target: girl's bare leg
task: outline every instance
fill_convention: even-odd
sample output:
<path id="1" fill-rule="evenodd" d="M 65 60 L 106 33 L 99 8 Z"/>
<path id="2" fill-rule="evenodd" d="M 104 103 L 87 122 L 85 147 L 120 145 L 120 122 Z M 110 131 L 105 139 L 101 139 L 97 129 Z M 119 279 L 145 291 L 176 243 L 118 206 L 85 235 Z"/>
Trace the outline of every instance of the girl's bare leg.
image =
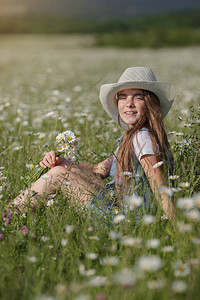
<path id="1" fill-rule="evenodd" d="M 35 182 L 29 188 L 25 190 L 24 194 L 21 194 L 14 199 L 16 207 L 19 211 L 22 211 L 26 204 L 28 199 L 30 199 L 30 205 L 34 211 L 37 206 L 40 199 L 45 198 L 49 195 L 55 193 L 56 189 L 60 188 L 69 196 L 73 196 L 72 198 L 84 205 L 86 205 L 91 197 L 92 194 L 97 190 L 104 188 L 104 183 L 102 179 L 97 175 L 91 171 L 85 168 L 78 164 L 71 165 L 70 161 L 67 165 L 66 161 L 65 164 L 58 165 L 49 170 L 46 174 L 46 180 L 41 177 Z"/>

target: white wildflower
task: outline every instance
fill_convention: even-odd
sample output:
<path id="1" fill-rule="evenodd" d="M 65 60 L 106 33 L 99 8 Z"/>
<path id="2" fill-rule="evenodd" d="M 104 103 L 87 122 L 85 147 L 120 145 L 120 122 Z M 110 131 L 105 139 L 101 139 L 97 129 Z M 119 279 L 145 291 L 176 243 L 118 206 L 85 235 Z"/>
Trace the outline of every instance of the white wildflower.
<path id="1" fill-rule="evenodd" d="M 72 184 L 68 181 L 64 180 L 63 182 L 62 180 L 62 185 L 68 186 Z"/>
<path id="2" fill-rule="evenodd" d="M 183 221 L 179 221 L 178 223 L 177 221 L 177 227 L 178 229 L 181 233 L 190 232 L 192 231 L 192 225 L 190 224 L 184 223 Z"/>
<path id="3" fill-rule="evenodd" d="M 94 277 L 89 280 L 91 281 L 88 281 L 88 285 L 91 286 L 104 286 L 106 284 L 107 280 L 108 279 L 104 276 L 94 276 Z"/>
<path id="4" fill-rule="evenodd" d="M 159 189 L 159 190 L 162 195 L 165 194 L 169 196 L 170 197 L 172 197 L 174 193 L 173 189 L 171 188 L 166 187 L 168 186 L 161 186 Z"/>
<path id="5" fill-rule="evenodd" d="M 159 256 L 153 255 L 145 256 L 143 255 L 139 257 L 137 264 L 138 268 L 140 271 L 149 272 L 154 272 L 159 270 L 162 266 L 162 261 Z"/>
<path id="6" fill-rule="evenodd" d="M 117 224 L 121 222 L 125 219 L 125 216 L 121 214 L 120 214 L 116 216 L 115 216 L 113 220 L 114 223 Z"/>
<path id="7" fill-rule="evenodd" d="M 153 165 L 153 168 L 159 168 L 162 164 L 163 166 L 163 161 L 159 161 L 159 162 Z"/>
<path id="8" fill-rule="evenodd" d="M 75 92 L 81 92 L 82 91 L 82 87 L 79 85 L 78 85 L 74 87 L 73 90 Z"/>
<path id="9" fill-rule="evenodd" d="M 33 263 L 37 262 L 37 258 L 34 256 L 30 256 L 32 257 L 28 257 L 28 260 Z"/>
<path id="10" fill-rule="evenodd" d="M 54 203 L 54 201 L 55 200 L 52 199 L 48 200 L 48 201 L 46 205 L 48 206 L 52 206 Z"/>
<path id="11" fill-rule="evenodd" d="M 62 284 L 58 284 L 54 287 L 56 291 L 56 292 L 61 293 L 66 292 L 66 288 L 67 290 L 66 285 Z"/>
<path id="12" fill-rule="evenodd" d="M 48 237 L 44 236 L 42 236 L 41 239 L 43 242 L 46 242 L 50 239 Z"/>
<path id="13" fill-rule="evenodd" d="M 160 279 L 162 280 L 149 280 L 147 283 L 147 287 L 151 290 L 155 290 L 163 288 L 163 287 L 165 284 L 164 280 Z"/>
<path id="14" fill-rule="evenodd" d="M 49 175 L 47 174 L 45 174 L 40 177 L 44 180 L 47 180 L 49 177 Z"/>
<path id="15" fill-rule="evenodd" d="M 67 234 L 69 234 L 73 232 L 74 228 L 74 226 L 72 225 L 65 225 L 65 227 L 64 227 Z"/>
<path id="16" fill-rule="evenodd" d="M 130 269 L 129 268 L 125 268 L 115 274 L 113 278 L 113 281 L 116 283 L 121 285 L 125 287 L 130 287 L 134 285 L 136 280 L 136 276 L 134 272 Z"/>
<path id="17" fill-rule="evenodd" d="M 176 280 L 178 281 L 173 281 L 171 285 L 171 290 L 175 293 L 180 293 L 184 292 L 187 288 L 187 285 L 184 281 L 180 280 Z"/>
<path id="18" fill-rule="evenodd" d="M 140 238 L 127 237 L 123 237 L 121 240 L 121 244 L 125 246 L 133 247 L 136 246 L 140 246 L 140 245 L 142 241 L 142 239 Z"/>
<path id="19" fill-rule="evenodd" d="M 162 250 L 165 254 L 166 253 L 173 252 L 174 251 L 174 247 L 170 245 L 163 247 Z"/>
<path id="20" fill-rule="evenodd" d="M 26 167 L 30 169 L 34 169 L 35 167 L 35 165 L 33 164 L 26 164 Z"/>
<path id="21" fill-rule="evenodd" d="M 95 260 L 98 256 L 98 254 L 96 253 L 88 253 L 87 252 L 86 257 L 91 260 Z"/>
<path id="22" fill-rule="evenodd" d="M 102 264 L 105 265 L 112 266 L 116 266 L 119 262 L 119 258 L 115 256 L 107 256 L 109 257 L 104 257 L 102 260 Z"/>
<path id="23" fill-rule="evenodd" d="M 120 232 L 116 232 L 111 230 L 108 234 L 111 239 L 113 240 L 120 239 L 122 235 Z"/>
<path id="24" fill-rule="evenodd" d="M 145 215 L 143 218 L 143 224 L 145 225 L 149 225 L 153 223 L 155 219 L 156 218 L 152 215 Z"/>
<path id="25" fill-rule="evenodd" d="M 125 199 L 126 204 L 129 206 L 130 210 L 132 210 L 140 206 L 141 206 L 142 202 L 143 202 L 143 198 L 139 196 L 135 195 L 130 195 L 132 196 L 127 196 Z"/>
<path id="26" fill-rule="evenodd" d="M 179 176 L 177 175 L 170 175 L 169 178 L 170 180 L 174 180 L 179 178 Z"/>
<path id="27" fill-rule="evenodd" d="M 99 241 L 100 240 L 98 236 L 90 236 L 89 238 L 90 240 L 94 240 Z"/>
<path id="28" fill-rule="evenodd" d="M 181 188 L 186 188 L 190 186 L 190 183 L 188 182 L 184 182 L 180 183 L 180 185 Z"/>
<path id="29" fill-rule="evenodd" d="M 193 237 L 192 239 L 192 243 L 196 245 L 200 245 L 200 239 L 197 237 Z"/>
<path id="30" fill-rule="evenodd" d="M 195 222 L 199 221 L 200 217 L 200 214 L 198 209 L 193 209 L 191 210 L 186 212 L 185 215 L 189 221 L 195 221 Z"/>
<path id="31" fill-rule="evenodd" d="M 148 240 L 147 239 L 146 244 L 147 248 L 151 248 L 154 249 L 158 248 L 158 247 L 160 244 L 160 240 L 155 238 L 153 238 Z"/>
<path id="32" fill-rule="evenodd" d="M 199 208 L 200 208 L 200 193 L 198 193 L 193 196 L 194 201 L 194 205 Z"/>
<path id="33" fill-rule="evenodd" d="M 179 198 L 177 201 L 177 202 L 176 206 L 181 209 L 186 209 L 186 210 L 190 209 L 194 207 L 194 199 L 192 198 L 187 197 L 185 198 Z"/>
<path id="34" fill-rule="evenodd" d="M 122 172 L 123 175 L 129 177 L 127 178 L 132 178 L 133 177 L 133 173 L 131 172 Z"/>
<path id="35" fill-rule="evenodd" d="M 81 294 L 77 296 L 73 299 L 76 300 L 91 300 L 91 299 L 90 295 L 85 294 Z"/>
<path id="36" fill-rule="evenodd" d="M 174 264 L 174 273 L 176 277 L 184 277 L 190 274 L 190 268 L 188 264 L 186 263 L 182 263 L 182 262 L 178 260 L 178 262 L 177 260 Z"/>
<path id="37" fill-rule="evenodd" d="M 46 133 L 40 133 L 38 137 L 40 138 L 38 139 L 43 139 L 46 135 Z"/>
<path id="38" fill-rule="evenodd" d="M 66 246 L 68 242 L 68 240 L 66 239 L 62 239 L 61 241 L 61 245 L 64 246 Z"/>

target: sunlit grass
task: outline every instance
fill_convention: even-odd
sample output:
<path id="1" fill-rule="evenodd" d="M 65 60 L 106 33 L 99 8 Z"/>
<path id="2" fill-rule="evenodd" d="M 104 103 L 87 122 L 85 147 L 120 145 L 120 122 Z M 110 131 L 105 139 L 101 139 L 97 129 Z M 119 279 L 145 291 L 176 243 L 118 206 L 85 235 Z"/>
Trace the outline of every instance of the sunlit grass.
<path id="1" fill-rule="evenodd" d="M 199 229 L 200 209 L 199 190 L 199 99 L 198 90 L 199 48 L 188 48 L 176 50 L 156 50 L 125 51 L 112 49 L 102 50 L 82 46 L 82 42 L 72 37 L 1 37 L 0 56 L 0 130 L 1 134 L 0 149 L 1 206 L 0 231 L 0 295 L 1 299 L 119 299 L 199 299 L 199 248 L 200 242 Z M 31 171 L 27 164 L 36 164 L 47 150 L 53 148 L 56 135 L 65 130 L 72 130 L 80 141 L 79 160 L 94 163 L 100 162 L 116 149 L 116 140 L 122 133 L 115 123 L 111 121 L 102 108 L 98 96 L 98 91 L 101 84 L 107 82 L 115 82 L 126 66 L 147 65 L 153 68 L 159 80 L 172 82 L 177 88 L 177 100 L 165 122 L 175 161 L 174 198 L 179 207 L 176 221 L 174 225 L 162 217 L 163 213 L 159 208 L 155 216 L 146 216 L 138 225 L 133 212 L 124 218 L 119 217 L 115 223 L 111 223 L 108 215 L 100 220 L 77 204 L 67 202 L 59 190 L 51 206 L 46 206 L 45 202 L 41 203 L 41 208 L 34 214 L 30 211 L 26 214 L 12 215 L 6 207 L 19 192 L 25 188 L 25 180 Z"/>

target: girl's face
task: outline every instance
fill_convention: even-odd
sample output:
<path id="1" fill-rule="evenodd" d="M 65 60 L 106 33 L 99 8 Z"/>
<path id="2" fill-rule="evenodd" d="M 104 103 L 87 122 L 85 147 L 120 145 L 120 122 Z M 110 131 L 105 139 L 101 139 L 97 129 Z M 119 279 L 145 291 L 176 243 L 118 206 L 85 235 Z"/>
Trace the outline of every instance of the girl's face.
<path id="1" fill-rule="evenodd" d="M 139 89 L 127 89 L 120 91 L 118 94 L 118 108 L 119 114 L 122 120 L 131 127 L 133 127 L 138 121 L 141 117 L 145 115 L 146 109 L 146 105 L 144 97 L 144 93 L 143 90 Z"/>

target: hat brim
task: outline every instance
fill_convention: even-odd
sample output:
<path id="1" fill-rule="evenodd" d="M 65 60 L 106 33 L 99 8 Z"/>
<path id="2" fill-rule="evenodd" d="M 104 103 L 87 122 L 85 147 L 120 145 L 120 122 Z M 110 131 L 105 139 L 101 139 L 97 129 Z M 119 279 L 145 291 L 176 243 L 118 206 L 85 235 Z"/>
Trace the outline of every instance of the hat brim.
<path id="1" fill-rule="evenodd" d="M 107 84 L 101 85 L 99 97 L 102 104 L 109 116 L 117 122 L 118 122 L 118 110 L 117 105 L 116 94 L 120 91 L 126 89 L 131 89 L 131 88 L 148 90 L 152 92 L 159 98 L 161 107 L 162 115 L 162 119 L 164 119 L 169 111 L 173 103 L 175 96 L 175 89 L 173 85 L 169 83 L 154 81 L 149 82 L 147 81 L 129 81 L 125 82 Z M 128 126 L 122 121 L 124 127 Z"/>

